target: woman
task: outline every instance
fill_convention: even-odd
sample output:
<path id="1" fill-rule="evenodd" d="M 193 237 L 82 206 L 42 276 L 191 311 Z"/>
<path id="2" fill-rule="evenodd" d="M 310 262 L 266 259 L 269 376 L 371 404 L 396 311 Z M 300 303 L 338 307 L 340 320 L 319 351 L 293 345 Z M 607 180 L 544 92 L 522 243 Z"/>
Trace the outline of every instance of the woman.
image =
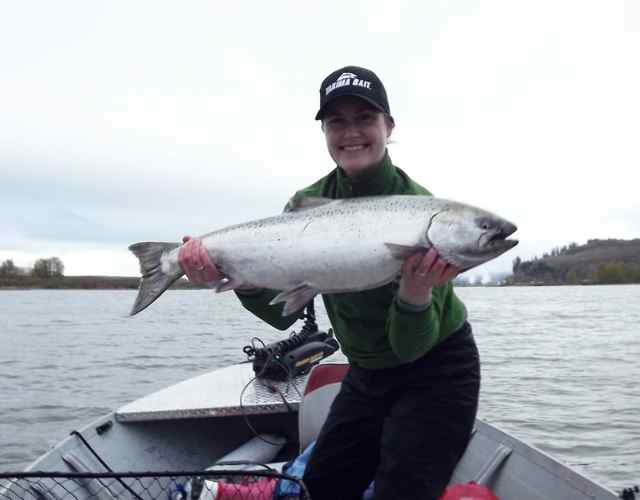
<path id="1" fill-rule="evenodd" d="M 350 367 L 318 439 L 303 479 L 314 499 L 360 498 L 371 481 L 375 478 L 375 498 L 388 499 L 439 498 L 470 438 L 477 408 L 480 377 L 478 356 L 464 305 L 457 297 L 450 282 L 460 271 L 440 258 L 434 249 L 409 256 L 403 264 L 399 281 L 376 289 L 353 293 L 322 295 L 327 313 Z M 394 126 L 384 85 L 371 70 L 348 65 L 332 73 L 323 81 L 320 90 L 320 108 L 315 119 L 321 121 L 328 151 L 337 166 L 330 174 L 295 194 L 294 199 L 309 196 L 336 198 L 400 194 L 431 194 L 391 162 L 386 146 Z M 286 329 L 296 321 L 299 315 L 281 316 L 282 305 L 268 306 L 277 291 L 261 289 L 245 289 L 235 291 L 246 308 L 277 328 Z M 186 238 L 178 260 L 189 279 L 197 283 L 213 281 L 222 277 L 198 240 Z"/>

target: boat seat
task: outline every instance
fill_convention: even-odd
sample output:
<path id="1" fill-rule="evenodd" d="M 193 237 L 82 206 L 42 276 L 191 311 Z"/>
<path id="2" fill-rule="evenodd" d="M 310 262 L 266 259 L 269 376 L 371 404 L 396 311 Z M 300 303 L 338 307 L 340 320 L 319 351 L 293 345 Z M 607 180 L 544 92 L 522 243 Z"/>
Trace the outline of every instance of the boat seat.
<path id="1" fill-rule="evenodd" d="M 270 434 L 259 434 L 235 449 L 221 457 L 213 466 L 207 468 L 207 470 L 265 470 L 260 464 L 266 464 L 270 465 L 286 443 L 286 438 L 282 436 Z"/>
<path id="2" fill-rule="evenodd" d="M 314 366 L 309 375 L 302 399 L 299 405 L 298 423 L 299 429 L 300 453 L 311 443 L 316 439 L 327 417 L 332 403 L 340 389 L 342 380 L 348 370 L 349 365 L 345 363 L 324 363 Z"/>

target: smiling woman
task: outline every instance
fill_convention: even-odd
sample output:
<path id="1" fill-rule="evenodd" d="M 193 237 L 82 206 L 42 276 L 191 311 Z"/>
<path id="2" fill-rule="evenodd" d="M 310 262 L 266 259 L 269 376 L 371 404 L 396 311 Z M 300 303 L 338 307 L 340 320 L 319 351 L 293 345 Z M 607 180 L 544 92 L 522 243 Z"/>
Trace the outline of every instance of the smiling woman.
<path id="1" fill-rule="evenodd" d="M 349 177 L 356 178 L 365 170 L 380 163 L 385 154 L 387 142 L 394 128 L 394 121 L 391 115 L 386 90 L 375 73 L 364 68 L 349 66 L 330 74 L 322 83 L 320 90 L 320 108 L 315 118 L 321 120 L 328 150 L 333 159 Z"/>
<path id="2" fill-rule="evenodd" d="M 329 153 L 333 159 L 344 171 L 349 177 L 356 178 L 366 169 L 379 162 L 384 155 L 388 139 L 392 132 L 394 124 L 392 119 L 389 115 L 378 112 L 367 102 L 355 97 L 345 97 L 337 103 L 335 101 L 327 105 L 322 123 L 322 128 L 325 134 L 326 142 Z"/>
<path id="3" fill-rule="evenodd" d="M 461 270 L 461 262 L 441 254 L 424 241 L 435 212 L 391 210 L 392 217 L 369 211 L 372 227 L 364 231 L 381 238 L 370 253 L 384 257 L 386 264 L 361 266 L 363 274 L 372 279 L 383 271 L 383 279 L 371 281 L 373 288 L 333 289 L 330 284 L 319 289 L 311 271 L 323 259 L 300 242 L 320 224 L 304 225 L 304 231 L 290 230 L 298 238 L 277 238 L 272 241 L 289 241 L 305 261 L 299 279 L 280 293 L 256 274 L 253 284 L 245 270 L 232 266 L 220 289 L 234 289 L 244 307 L 277 328 L 285 329 L 295 322 L 306 303 L 320 290 L 333 329 L 351 366 L 311 455 L 304 477 L 313 499 L 335 498 L 334 477 L 342 477 L 341 496 L 357 499 L 374 478 L 377 498 L 439 498 L 469 440 L 477 408 L 479 385 L 479 359 L 464 305 L 456 295 L 450 282 Z M 315 120 L 321 120 L 327 149 L 336 166 L 328 175 L 296 193 L 287 206 L 291 220 L 314 216 L 324 208 L 334 215 L 341 211 L 340 225 L 350 224 L 348 232 L 336 232 L 337 220 L 325 233 L 325 240 L 344 244 L 341 262 L 354 261 L 345 267 L 324 266 L 336 273 L 332 283 L 353 282 L 348 276 L 365 260 L 352 257 L 372 236 L 363 234 L 360 211 L 346 209 L 357 204 L 413 205 L 438 203 L 429 192 L 391 162 L 386 146 L 394 126 L 384 85 L 374 72 L 357 66 L 346 66 L 331 73 L 320 85 L 320 106 Z M 207 276 L 225 276 L 230 249 L 221 253 L 208 243 L 215 233 L 202 239 L 192 238 L 177 251 L 178 269 L 195 282 L 207 281 Z M 283 265 L 276 257 L 264 256 L 264 264 Z M 413 226 L 408 238 L 396 238 L 402 229 Z M 419 214 L 424 225 L 408 222 Z M 308 204 L 317 205 L 319 197 L 324 207 L 309 209 Z M 479 233 L 468 247 L 482 242 Z M 273 221 L 259 221 L 258 230 Z M 234 279 L 245 271 L 245 280 Z M 516 227 L 511 225 L 503 233 L 512 232 Z M 487 232 L 472 221 L 470 225 Z M 147 253 L 142 246 L 135 249 Z"/>

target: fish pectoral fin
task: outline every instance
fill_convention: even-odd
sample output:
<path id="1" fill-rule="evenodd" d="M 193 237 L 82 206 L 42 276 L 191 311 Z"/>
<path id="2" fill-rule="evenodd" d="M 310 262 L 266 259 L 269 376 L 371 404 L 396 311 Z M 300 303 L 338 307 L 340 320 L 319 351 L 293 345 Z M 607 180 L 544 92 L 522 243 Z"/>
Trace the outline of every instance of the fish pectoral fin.
<path id="1" fill-rule="evenodd" d="M 413 246 L 403 245 L 391 243 L 385 243 L 385 245 L 389 250 L 394 258 L 399 260 L 403 260 L 412 255 L 418 252 L 426 252 L 427 248 L 420 246 Z"/>
<path id="2" fill-rule="evenodd" d="M 285 305 L 282 312 L 282 316 L 287 316 L 301 309 L 309 303 L 318 292 L 319 291 L 305 283 L 303 283 L 291 289 L 283 291 L 274 297 L 269 304 L 274 305 L 278 303 L 285 302 Z"/>
<path id="3" fill-rule="evenodd" d="M 214 284 L 216 293 L 227 292 L 225 291 L 233 290 L 244 284 L 239 281 L 232 278 L 225 278 L 220 281 Z"/>

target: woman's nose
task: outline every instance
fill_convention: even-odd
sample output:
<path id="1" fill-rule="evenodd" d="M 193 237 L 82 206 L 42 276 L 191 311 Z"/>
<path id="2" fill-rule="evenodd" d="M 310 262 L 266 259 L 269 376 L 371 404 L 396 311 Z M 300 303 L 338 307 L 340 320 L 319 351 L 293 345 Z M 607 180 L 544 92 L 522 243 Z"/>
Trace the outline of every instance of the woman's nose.
<path id="1" fill-rule="evenodd" d="M 346 125 L 344 132 L 345 137 L 351 137 L 356 136 L 360 134 L 360 129 L 355 123 L 351 122 Z"/>

